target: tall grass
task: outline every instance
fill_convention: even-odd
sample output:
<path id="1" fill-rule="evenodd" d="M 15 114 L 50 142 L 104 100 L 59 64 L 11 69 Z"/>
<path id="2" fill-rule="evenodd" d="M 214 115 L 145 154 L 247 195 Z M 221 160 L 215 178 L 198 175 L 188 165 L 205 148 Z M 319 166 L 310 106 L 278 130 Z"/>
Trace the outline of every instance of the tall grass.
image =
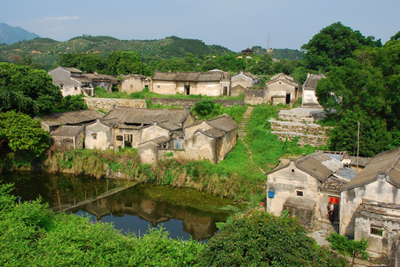
<path id="1" fill-rule="evenodd" d="M 95 87 L 95 96 L 102 98 L 112 98 L 135 99 L 158 98 L 164 98 L 187 99 L 191 99 L 214 100 L 244 100 L 244 93 L 237 96 L 228 96 L 224 95 L 218 96 L 196 95 L 175 94 L 171 95 L 167 95 L 159 94 L 151 92 L 146 88 L 139 92 L 134 92 L 130 94 L 124 92 L 120 92 L 116 91 L 109 93 L 104 88 L 100 87 Z"/>
<path id="2" fill-rule="evenodd" d="M 315 148 L 309 145 L 308 145 L 303 148 L 297 144 L 298 139 L 291 141 L 282 141 L 277 138 L 277 135 L 271 134 L 271 124 L 267 121 L 271 118 L 277 118 L 278 111 L 282 108 L 287 108 L 284 106 L 258 105 L 253 111 L 253 115 L 251 116 L 247 125 L 248 129 L 248 134 L 246 135 L 245 140 L 253 153 L 253 159 L 255 163 L 266 171 L 269 171 L 276 167 L 282 157 L 288 158 L 305 154 L 309 154 L 314 152 Z"/>

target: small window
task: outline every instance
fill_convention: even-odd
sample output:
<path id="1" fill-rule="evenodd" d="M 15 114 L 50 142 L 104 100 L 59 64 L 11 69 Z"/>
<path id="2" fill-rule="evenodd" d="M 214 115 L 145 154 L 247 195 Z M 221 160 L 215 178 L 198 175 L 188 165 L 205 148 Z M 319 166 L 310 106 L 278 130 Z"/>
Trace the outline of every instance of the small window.
<path id="1" fill-rule="evenodd" d="M 182 141 L 178 140 L 176 140 L 175 143 L 175 149 L 182 149 Z"/>
<path id="2" fill-rule="evenodd" d="M 97 134 L 95 132 L 93 135 L 92 133 L 92 137 L 95 141 L 97 138 Z"/>
<path id="3" fill-rule="evenodd" d="M 160 85 L 157 85 L 157 88 L 160 88 Z"/>
<path id="4" fill-rule="evenodd" d="M 75 86 L 75 91 L 78 90 L 78 87 Z"/>
<path id="5" fill-rule="evenodd" d="M 297 190 L 296 192 L 297 196 L 303 196 L 303 191 Z"/>
<path id="6" fill-rule="evenodd" d="M 372 235 L 381 236 L 381 237 L 383 236 L 383 232 L 384 230 L 382 228 L 371 226 L 370 233 Z"/>
<path id="7" fill-rule="evenodd" d="M 123 136 L 121 135 L 117 135 L 116 138 L 117 141 L 123 141 Z"/>

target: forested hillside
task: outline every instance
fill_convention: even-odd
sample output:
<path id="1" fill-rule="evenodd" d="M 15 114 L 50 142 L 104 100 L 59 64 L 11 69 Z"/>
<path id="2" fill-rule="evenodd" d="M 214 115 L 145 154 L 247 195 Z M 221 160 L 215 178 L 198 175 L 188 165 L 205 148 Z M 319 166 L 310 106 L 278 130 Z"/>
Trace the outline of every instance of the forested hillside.
<path id="1" fill-rule="evenodd" d="M 105 36 L 97 36 L 97 37 L 85 35 L 73 38 L 65 42 L 60 42 L 47 38 L 38 38 L 27 41 L 23 41 L 6 46 L 0 47 L 0 61 L 15 63 L 15 58 L 22 57 L 22 60 L 30 60 L 43 65 L 47 70 L 56 65 L 59 55 L 65 53 L 79 53 L 98 54 L 103 58 L 107 57 L 111 52 L 118 51 L 136 51 L 145 63 L 155 58 L 164 59 L 175 57 L 182 57 L 187 53 L 197 54 L 198 56 L 202 56 L 210 54 L 216 54 L 218 55 L 230 52 L 228 49 L 217 45 L 207 45 L 203 42 L 199 40 L 189 39 L 183 39 L 173 36 L 158 40 L 131 40 L 127 41 Z"/>

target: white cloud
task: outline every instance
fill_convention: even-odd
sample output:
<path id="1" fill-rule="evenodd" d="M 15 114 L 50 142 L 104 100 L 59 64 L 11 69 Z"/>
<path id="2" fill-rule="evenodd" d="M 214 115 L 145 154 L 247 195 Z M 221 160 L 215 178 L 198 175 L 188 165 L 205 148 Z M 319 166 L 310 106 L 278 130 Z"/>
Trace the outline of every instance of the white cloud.
<path id="1" fill-rule="evenodd" d="M 80 18 L 77 16 L 61 16 L 59 17 L 48 17 L 43 20 L 47 21 L 51 21 L 56 20 L 62 21 L 60 20 L 76 20 Z"/>

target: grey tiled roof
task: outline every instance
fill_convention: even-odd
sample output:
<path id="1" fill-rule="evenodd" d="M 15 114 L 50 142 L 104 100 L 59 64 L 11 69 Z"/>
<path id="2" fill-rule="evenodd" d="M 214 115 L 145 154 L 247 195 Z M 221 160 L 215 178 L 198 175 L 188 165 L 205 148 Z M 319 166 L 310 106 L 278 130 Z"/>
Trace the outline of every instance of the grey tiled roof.
<path id="1" fill-rule="evenodd" d="M 190 109 L 151 109 L 141 108 L 121 107 L 117 106 L 107 114 L 103 119 L 109 123 L 116 122 L 130 124 L 150 124 L 156 122 L 168 122 L 174 124 L 182 125 L 182 124 L 190 114 Z"/>
<path id="2" fill-rule="evenodd" d="M 51 132 L 50 135 L 53 136 L 58 136 L 73 137 L 77 136 L 84 128 L 84 126 L 74 126 L 64 125 Z"/>
<path id="3" fill-rule="evenodd" d="M 326 181 L 331 175 L 339 171 L 342 167 L 341 162 L 329 156 L 322 151 L 319 151 L 314 153 L 297 159 L 293 159 L 296 167 L 322 182 Z M 288 167 L 290 163 L 266 173 L 266 175 Z"/>
<path id="4" fill-rule="evenodd" d="M 270 80 L 266 82 L 266 86 L 267 85 L 274 83 L 278 81 L 282 81 L 286 83 L 296 87 L 300 87 L 300 84 L 294 81 L 292 77 L 282 73 L 280 73 L 272 77 L 271 78 Z"/>
<path id="5" fill-rule="evenodd" d="M 229 132 L 237 128 L 238 128 L 238 126 L 236 122 L 229 116 L 226 114 L 224 114 L 216 118 L 208 120 L 207 123 L 208 124 L 217 129 L 225 132 Z"/>
<path id="6" fill-rule="evenodd" d="M 315 90 L 317 86 L 319 80 L 323 78 L 326 78 L 325 75 L 321 74 L 309 74 L 303 86 L 304 89 L 307 90 Z"/>
<path id="7" fill-rule="evenodd" d="M 392 150 L 381 153 L 372 158 L 371 160 L 362 171 L 357 174 L 344 188 L 344 190 L 352 189 L 358 187 L 368 184 L 376 180 L 378 176 L 383 175 L 387 177 L 389 183 L 399 188 L 400 188 L 400 147 Z"/>
<path id="8" fill-rule="evenodd" d="M 40 118 L 42 122 L 50 126 L 65 125 L 74 125 L 93 121 L 104 116 L 104 114 L 98 111 L 94 110 L 84 110 L 80 111 L 75 111 L 59 113 L 52 113 Z"/>
<path id="9" fill-rule="evenodd" d="M 155 72 L 153 76 L 152 75 L 152 80 L 174 81 L 189 82 L 199 82 L 216 81 L 220 81 L 224 79 L 230 79 L 230 73 L 228 72 L 208 72 L 204 73 L 196 72 L 179 72 L 175 73 L 165 72 Z"/>
<path id="10" fill-rule="evenodd" d="M 225 134 L 225 132 L 219 130 L 214 128 L 210 128 L 212 129 L 204 130 L 198 130 L 198 132 L 201 132 L 206 135 L 212 138 L 219 138 L 224 136 Z"/>

